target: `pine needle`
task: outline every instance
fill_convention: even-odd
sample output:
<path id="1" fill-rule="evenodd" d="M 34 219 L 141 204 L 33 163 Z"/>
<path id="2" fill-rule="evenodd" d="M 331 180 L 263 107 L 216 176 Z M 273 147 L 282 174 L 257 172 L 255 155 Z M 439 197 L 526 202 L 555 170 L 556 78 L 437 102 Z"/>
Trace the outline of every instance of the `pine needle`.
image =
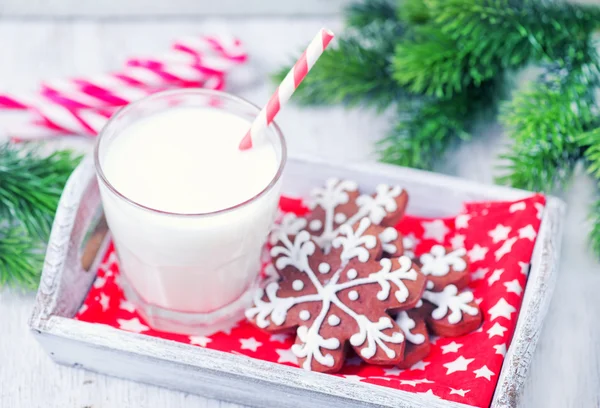
<path id="1" fill-rule="evenodd" d="M 31 290 L 36 288 L 39 281 L 39 277 L 41 273 L 43 261 L 43 249 L 41 241 L 33 240 L 23 228 L 5 226 L 0 229 L 0 287 L 9 286 L 17 286 L 22 288 Z"/>
<path id="2" fill-rule="evenodd" d="M 25 289 L 34 289 L 38 283 L 43 261 L 43 252 L 62 190 L 68 177 L 81 159 L 68 151 L 60 151 L 47 155 L 41 155 L 34 149 L 27 146 L 5 144 L 0 146 L 0 286 L 18 286 Z"/>
<path id="3" fill-rule="evenodd" d="M 514 94 L 512 101 L 504 106 L 500 119 L 511 131 L 510 135 L 514 142 L 510 152 L 502 156 L 509 163 L 503 167 L 507 174 L 499 178 L 499 182 L 530 190 L 550 192 L 557 188 L 564 188 L 571 178 L 576 164 L 582 156 L 582 151 L 576 137 L 586 131 L 595 123 L 593 89 L 600 81 L 597 65 L 587 65 L 567 69 L 555 64 L 538 80 Z"/>
<path id="4" fill-rule="evenodd" d="M 385 109 L 391 104 L 402 98 L 404 93 L 398 85 L 391 77 L 389 59 L 392 53 L 395 41 L 402 32 L 402 27 L 394 21 L 390 21 L 382 23 L 375 21 L 365 27 L 358 33 L 348 33 L 339 37 L 337 47 L 328 49 L 321 57 L 294 93 L 293 100 L 302 104 L 313 105 L 327 105 L 343 103 L 351 107 L 362 105 L 374 107 L 379 110 Z M 291 67 L 283 68 L 273 76 L 274 83 L 281 82 Z"/>
<path id="5" fill-rule="evenodd" d="M 32 238 L 43 240 L 47 239 L 58 201 L 64 184 L 80 159 L 68 151 L 59 151 L 46 156 L 41 156 L 33 149 L 27 147 L 19 148 L 9 144 L 0 145 L 0 220 L 19 221 Z"/>

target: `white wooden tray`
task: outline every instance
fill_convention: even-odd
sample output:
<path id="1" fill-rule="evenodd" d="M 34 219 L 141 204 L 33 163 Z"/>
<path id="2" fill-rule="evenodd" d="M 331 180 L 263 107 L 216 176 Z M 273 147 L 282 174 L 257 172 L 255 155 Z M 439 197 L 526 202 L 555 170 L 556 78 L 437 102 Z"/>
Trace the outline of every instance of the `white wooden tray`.
<path id="1" fill-rule="evenodd" d="M 423 407 L 434 408 L 467 406 L 456 402 L 430 399 L 420 395 L 371 384 L 352 382 L 340 377 L 306 371 L 292 367 L 119 330 L 108 326 L 73 320 L 93 282 L 102 251 L 96 257 L 88 271 L 82 266 L 82 244 L 101 207 L 92 158 L 88 156 L 75 171 L 68 182 L 59 205 L 52 231 L 35 306 L 30 322 L 31 329 L 42 345 L 56 362 L 138 381 L 252 406 L 285 408 L 298 406 L 298 400 L 303 399 L 307 407 Z M 402 185 L 410 194 L 409 214 L 440 217 L 457 214 L 465 201 L 496 200 L 517 200 L 532 193 L 503 187 L 483 185 L 441 175 L 381 164 L 332 164 L 311 159 L 293 158 L 288 162 L 284 177 L 283 193 L 290 196 L 305 196 L 310 189 L 332 176 L 355 179 L 365 191 L 381 182 Z M 554 287 L 559 254 L 564 203 L 549 196 L 531 262 L 531 268 L 514 336 L 507 352 L 491 407 L 513 407 L 517 405 Z"/>

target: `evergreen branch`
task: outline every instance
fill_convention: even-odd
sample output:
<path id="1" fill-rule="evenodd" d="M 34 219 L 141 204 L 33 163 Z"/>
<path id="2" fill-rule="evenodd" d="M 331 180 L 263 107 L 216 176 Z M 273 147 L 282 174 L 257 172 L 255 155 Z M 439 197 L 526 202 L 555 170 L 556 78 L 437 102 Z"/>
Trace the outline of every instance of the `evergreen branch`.
<path id="1" fill-rule="evenodd" d="M 393 21 L 397 19 L 396 1 L 392 0 L 365 0 L 367 1 L 354 3 L 347 7 L 345 11 L 346 19 L 346 23 L 348 27 L 363 28 L 369 25 L 373 22 L 383 23 L 387 21 Z"/>
<path id="2" fill-rule="evenodd" d="M 340 37 L 337 46 L 326 51 L 311 70 L 294 94 L 294 99 L 302 104 L 313 105 L 323 105 L 343 103 L 349 106 L 356 106 L 362 104 L 380 109 L 384 109 L 394 102 L 403 97 L 403 91 L 391 77 L 389 60 L 395 42 L 402 31 L 402 26 L 394 22 L 374 22 L 357 33 L 350 33 Z M 273 76 L 274 82 L 280 83 L 291 67 L 285 67 Z"/>
<path id="3" fill-rule="evenodd" d="M 588 164 L 587 168 L 588 172 L 600 182 L 600 126 L 590 131 L 577 136 L 577 141 L 580 147 L 585 150 L 584 155 Z"/>
<path id="4" fill-rule="evenodd" d="M 511 128 L 511 137 L 514 142 L 511 152 L 501 156 L 510 162 L 503 167 L 509 174 L 500 177 L 498 181 L 529 190 L 546 191 L 564 187 L 571 177 L 576 163 L 582 156 L 583 151 L 576 136 L 587 131 L 595 124 L 594 88 L 600 81 L 600 77 L 597 66 L 593 64 L 566 68 L 556 64 L 535 82 L 523 90 L 516 92 L 512 101 L 503 107 L 501 118 L 504 124 Z"/>
<path id="5" fill-rule="evenodd" d="M 13 224 L 15 220 L 20 222 L 32 239 L 46 240 L 48 235 L 61 192 L 67 179 L 80 159 L 67 151 L 59 151 L 44 157 L 38 155 L 36 151 L 27 148 L 23 150 L 8 144 L 0 146 L 0 220 Z"/>
<path id="6" fill-rule="evenodd" d="M 590 243 L 592 249 L 599 258 L 600 256 L 600 198 L 592 206 L 590 216 L 592 224 L 592 229 L 590 233 Z"/>
<path id="7" fill-rule="evenodd" d="M 414 37 L 397 45 L 393 61 L 394 77 L 399 84 L 408 88 L 413 92 L 447 98 L 471 85 L 477 85 L 507 70 L 519 69 L 529 62 L 552 61 L 563 65 L 567 63 L 586 63 L 592 60 L 593 49 L 590 45 L 590 38 L 594 30 L 600 27 L 600 9 L 596 7 L 528 0 L 428 0 L 427 4 L 433 17 L 425 26 L 416 28 Z"/>
<path id="8" fill-rule="evenodd" d="M 40 242 L 32 239 L 23 228 L 15 226 L 5 226 L 0 229 L 0 287 L 7 286 L 19 286 L 25 289 L 35 289 L 39 281 L 43 263 L 43 254 Z"/>
<path id="9" fill-rule="evenodd" d="M 481 87 L 473 87 L 449 100 L 430 98 L 425 98 L 408 102 L 400 106 L 401 110 L 400 120 L 387 137 L 379 142 L 378 149 L 383 162 L 424 169 L 432 169 L 436 163 L 440 163 L 440 157 L 453 145 L 461 141 L 468 140 L 471 136 L 469 132 L 475 124 L 484 116 L 495 112 L 498 100 L 502 97 L 503 92 L 500 80 L 484 82 Z"/>

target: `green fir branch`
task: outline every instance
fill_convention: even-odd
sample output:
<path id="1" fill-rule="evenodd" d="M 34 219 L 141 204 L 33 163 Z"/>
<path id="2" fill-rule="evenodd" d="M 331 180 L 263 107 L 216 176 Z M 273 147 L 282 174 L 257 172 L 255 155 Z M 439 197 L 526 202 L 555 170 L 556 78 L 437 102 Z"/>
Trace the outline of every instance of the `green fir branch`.
<path id="1" fill-rule="evenodd" d="M 590 215 L 590 219 L 592 223 L 592 229 L 589 236 L 590 238 L 590 244 L 592 249 L 599 258 L 600 256 L 600 198 L 592 206 Z"/>
<path id="2" fill-rule="evenodd" d="M 497 180 L 502 183 L 508 183 L 515 187 L 538 191 L 552 191 L 557 188 L 564 188 L 572 176 L 576 164 L 582 156 L 582 150 L 576 136 L 589 130 L 595 123 L 594 87 L 598 86 L 600 76 L 596 64 L 577 67 L 562 67 L 556 64 L 537 80 L 525 88 L 516 92 L 511 102 L 502 107 L 501 120 L 511 131 L 510 135 L 513 141 L 512 150 L 501 157 L 509 162 L 502 167 L 508 172 Z"/>
<path id="3" fill-rule="evenodd" d="M 297 102 L 308 105 L 327 105 L 343 103 L 350 107 L 361 105 L 372 106 L 380 110 L 384 109 L 394 102 L 403 97 L 403 91 L 391 77 L 390 72 L 390 56 L 393 50 L 393 45 L 403 30 L 401 26 L 395 22 L 387 22 L 383 23 L 373 22 L 359 32 L 342 35 L 338 40 L 337 46 L 329 48 L 320 58 L 294 94 L 293 99 Z M 289 66 L 281 69 L 273 78 L 275 83 L 281 82 L 291 67 Z"/>
<path id="4" fill-rule="evenodd" d="M 16 222 L 20 223 L 32 239 L 46 240 L 48 235 L 61 192 L 69 176 L 80 159 L 68 151 L 58 151 L 46 156 L 41 156 L 34 149 L 26 148 L 19 148 L 9 144 L 5 144 L 0 147 L 0 219 L 3 223 L 8 222 L 12 225 Z"/>
<path id="5" fill-rule="evenodd" d="M 600 25 L 600 9 L 586 6 L 567 4 L 563 2 L 543 2 L 531 0 L 430 0 L 426 3 L 434 16 L 426 26 L 416 28 L 412 38 L 397 45 L 393 61 L 394 77 L 398 83 L 413 92 L 447 98 L 471 85 L 475 86 L 508 70 L 515 70 L 530 62 L 550 61 L 565 65 L 566 61 L 583 63 L 591 61 L 590 53 L 594 52 L 589 43 L 590 36 Z"/>
<path id="6" fill-rule="evenodd" d="M 486 81 L 481 87 L 472 87 L 448 100 L 431 98 L 410 101 L 399 106 L 401 113 L 399 121 L 386 138 L 379 142 L 378 149 L 382 161 L 399 165 L 424 169 L 433 169 L 450 147 L 462 141 L 469 140 L 471 136 L 470 132 L 475 124 L 481 120 L 495 113 L 498 102 L 504 93 L 501 80 Z"/>
<path id="7" fill-rule="evenodd" d="M 23 228 L 16 226 L 8 226 L 6 225 L 0 228 L 0 287 L 9 286 L 17 286 L 22 288 L 31 290 L 36 288 L 39 281 L 43 263 L 43 254 L 41 241 L 32 239 Z"/>
<path id="8" fill-rule="evenodd" d="M 367 0 L 360 3 L 354 3 L 347 7 L 345 11 L 346 21 L 347 26 L 361 29 L 375 22 L 383 23 L 397 20 L 398 18 L 396 5 L 397 1 L 393 0 Z"/>

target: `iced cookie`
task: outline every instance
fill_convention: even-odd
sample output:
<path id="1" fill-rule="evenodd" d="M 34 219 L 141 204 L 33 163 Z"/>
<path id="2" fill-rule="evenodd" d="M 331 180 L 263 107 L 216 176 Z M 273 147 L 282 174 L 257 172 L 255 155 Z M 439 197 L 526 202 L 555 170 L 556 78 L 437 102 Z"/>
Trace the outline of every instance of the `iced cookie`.
<path id="1" fill-rule="evenodd" d="M 419 302 L 418 307 L 408 311 L 401 311 L 396 317 L 396 322 L 403 332 L 405 336 L 405 348 L 403 361 L 398 364 L 398 368 L 407 369 L 416 363 L 429 355 L 431 346 L 425 320 L 428 312 L 423 305 L 423 302 Z"/>
<path id="2" fill-rule="evenodd" d="M 424 290 L 426 279 L 409 257 L 381 258 L 385 246 L 376 232 L 368 216 L 357 221 L 339 226 L 338 236 L 326 242 L 316 239 L 307 231 L 299 231 L 295 234 L 280 230 L 271 254 L 280 277 L 279 281 L 269 283 L 263 291 L 259 291 L 254 300 L 254 306 L 246 312 L 247 318 L 259 328 L 272 332 L 296 330 L 297 336 L 292 351 L 298 358 L 300 364 L 304 369 L 325 372 L 336 372 L 343 366 L 347 347 L 352 347 L 358 356 L 368 363 L 390 365 L 400 363 L 404 358 L 405 336 L 398 324 L 387 314 L 388 310 L 400 311 L 413 308 L 419 301 Z"/>
<path id="3" fill-rule="evenodd" d="M 371 233 L 377 233 L 383 246 L 384 252 L 391 257 L 402 255 L 404 251 L 402 237 L 394 227 L 403 216 L 408 200 L 408 194 L 399 186 L 378 185 L 374 194 L 361 194 L 358 189 L 357 183 L 348 180 L 328 179 L 324 187 L 314 189 L 311 193 L 308 205 L 311 211 L 306 217 L 298 217 L 293 214 L 286 214 L 271 236 L 271 244 L 275 245 L 281 235 L 292 237 L 304 230 L 308 231 L 315 242 L 327 252 L 331 246 L 332 241 L 339 235 L 340 228 L 345 225 L 355 226 L 361 219 L 367 218 L 371 221 Z"/>
<path id="4" fill-rule="evenodd" d="M 429 253 L 421 255 L 419 259 L 422 273 L 427 276 L 428 281 L 426 290 L 423 295 L 423 299 L 434 306 L 426 319 L 429 329 L 438 336 L 454 337 L 463 335 L 478 328 L 482 321 L 482 315 L 478 306 L 474 301 L 473 292 L 462 290 L 468 286 L 470 276 L 465 249 L 447 249 L 439 245 L 434 245 Z"/>

